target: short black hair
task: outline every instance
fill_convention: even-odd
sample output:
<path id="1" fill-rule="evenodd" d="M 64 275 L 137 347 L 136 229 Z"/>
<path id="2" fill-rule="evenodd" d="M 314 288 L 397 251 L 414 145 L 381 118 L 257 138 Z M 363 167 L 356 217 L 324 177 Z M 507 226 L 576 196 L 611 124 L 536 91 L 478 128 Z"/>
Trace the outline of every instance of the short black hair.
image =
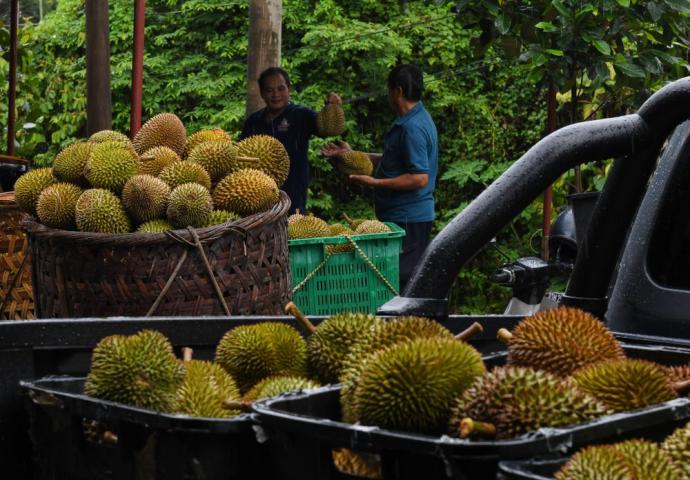
<path id="1" fill-rule="evenodd" d="M 391 89 L 401 87 L 402 93 L 405 98 L 412 101 L 420 101 L 423 88 L 423 77 L 421 69 L 415 65 L 409 64 L 401 64 L 392 69 L 388 77 L 388 88 Z"/>
<path id="2" fill-rule="evenodd" d="M 290 82 L 288 74 L 284 69 L 277 67 L 269 67 L 263 71 L 260 75 L 258 79 L 259 86 L 261 91 L 263 90 L 264 86 L 265 80 L 269 77 L 277 75 L 281 75 L 284 79 L 288 87 L 290 87 Z"/>

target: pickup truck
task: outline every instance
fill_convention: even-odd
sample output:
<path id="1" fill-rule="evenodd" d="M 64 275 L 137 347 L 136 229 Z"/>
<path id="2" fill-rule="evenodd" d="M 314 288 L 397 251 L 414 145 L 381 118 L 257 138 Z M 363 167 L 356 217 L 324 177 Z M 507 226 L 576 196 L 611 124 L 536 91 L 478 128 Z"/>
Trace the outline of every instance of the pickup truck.
<path id="1" fill-rule="evenodd" d="M 616 159 L 596 204 L 585 237 L 579 240 L 580 247 L 562 303 L 588 310 L 605 319 L 620 338 L 628 342 L 690 346 L 690 331 L 683 331 L 690 312 L 690 209 L 690 109 L 690 77 L 669 84 L 650 97 L 636 113 L 616 118 L 579 123 L 558 130 L 537 143 L 469 205 L 432 242 L 404 291 L 379 309 L 381 315 L 393 316 L 413 314 L 436 318 L 456 333 L 478 320 L 486 330 L 472 341 L 484 353 L 505 348 L 494 338 L 499 327 L 512 328 L 522 317 L 503 315 L 448 315 L 448 293 L 462 266 L 561 174 L 581 163 L 612 158 Z M 160 318 L 135 318 L 44 320 L 25 322 L 0 321 L 0 471 L 15 473 L 11 478 L 31 478 L 31 443 L 27 435 L 28 419 L 23 407 L 18 381 L 53 374 L 82 375 L 88 371 L 91 350 L 102 337 L 112 334 L 130 334 L 144 328 L 155 328 L 167 336 L 176 347 L 193 347 L 197 358 L 210 358 L 220 337 L 233 326 L 267 320 L 293 322 L 289 317 L 258 317 Z"/>

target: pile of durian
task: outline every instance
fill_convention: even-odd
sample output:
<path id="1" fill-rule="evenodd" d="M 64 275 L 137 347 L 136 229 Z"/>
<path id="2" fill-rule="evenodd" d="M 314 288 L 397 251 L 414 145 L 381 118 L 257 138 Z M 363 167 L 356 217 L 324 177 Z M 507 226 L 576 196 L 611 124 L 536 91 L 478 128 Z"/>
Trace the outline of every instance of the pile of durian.
<path id="1" fill-rule="evenodd" d="M 337 223 L 329 224 L 324 220 L 312 214 L 304 215 L 297 211 L 296 213 L 288 217 L 288 239 L 295 239 L 317 238 L 334 237 L 345 237 L 353 235 L 359 235 L 383 233 L 390 232 L 390 228 L 384 223 L 374 219 L 351 218 L 345 213 L 344 218 L 348 225 Z M 339 253 L 350 251 L 354 248 L 351 244 L 347 244 L 330 245 L 326 248 L 333 253 Z"/>
<path id="2" fill-rule="evenodd" d="M 236 143 L 222 129 L 204 129 L 188 136 L 181 120 L 173 113 L 160 113 L 146 122 L 132 141 L 122 133 L 109 130 L 97 132 L 88 139 L 68 146 L 55 157 L 52 168 L 33 169 L 18 179 L 15 185 L 15 196 L 18 207 L 36 217 L 40 223 L 55 229 L 105 233 L 159 233 L 169 230 L 190 227 L 200 228 L 222 223 L 267 210 L 278 202 L 279 189 L 289 173 L 289 157 L 283 145 L 273 137 L 263 135 L 253 136 Z"/>

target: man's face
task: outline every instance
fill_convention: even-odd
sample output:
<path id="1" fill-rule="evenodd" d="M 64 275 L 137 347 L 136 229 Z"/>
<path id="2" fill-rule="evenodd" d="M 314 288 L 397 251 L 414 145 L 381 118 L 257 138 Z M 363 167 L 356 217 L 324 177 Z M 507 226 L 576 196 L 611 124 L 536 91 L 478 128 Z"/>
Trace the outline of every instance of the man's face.
<path id="1" fill-rule="evenodd" d="M 289 88 L 283 76 L 279 74 L 267 77 L 264 82 L 261 92 L 261 96 L 265 102 L 270 111 L 279 111 L 287 107 L 290 99 L 290 93 Z"/>

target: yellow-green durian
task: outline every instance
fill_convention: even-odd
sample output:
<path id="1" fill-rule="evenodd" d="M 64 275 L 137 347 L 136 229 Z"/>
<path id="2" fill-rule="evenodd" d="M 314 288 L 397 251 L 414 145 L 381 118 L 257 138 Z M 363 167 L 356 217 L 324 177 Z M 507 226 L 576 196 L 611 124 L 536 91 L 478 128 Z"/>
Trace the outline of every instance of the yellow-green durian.
<path id="1" fill-rule="evenodd" d="M 42 191 L 39 197 L 36 208 L 38 217 L 41 223 L 47 226 L 54 228 L 68 230 L 74 230 L 76 227 L 75 219 L 76 207 L 77 202 L 82 193 L 82 189 L 78 186 L 70 183 L 60 182 L 49 186 Z"/>
<path id="2" fill-rule="evenodd" d="M 213 191 L 213 197 L 214 205 L 219 209 L 231 211 L 242 216 L 246 216 L 268 210 L 278 202 L 279 192 L 275 181 L 269 176 L 260 170 L 248 169 L 242 169 L 230 174 L 221 180 Z"/>
<path id="3" fill-rule="evenodd" d="M 131 231 L 131 223 L 127 216 L 119 198 L 109 190 L 103 189 L 90 189 L 83 192 L 77 201 L 75 217 L 77 229 L 86 232 L 111 233 L 126 233 Z"/>

